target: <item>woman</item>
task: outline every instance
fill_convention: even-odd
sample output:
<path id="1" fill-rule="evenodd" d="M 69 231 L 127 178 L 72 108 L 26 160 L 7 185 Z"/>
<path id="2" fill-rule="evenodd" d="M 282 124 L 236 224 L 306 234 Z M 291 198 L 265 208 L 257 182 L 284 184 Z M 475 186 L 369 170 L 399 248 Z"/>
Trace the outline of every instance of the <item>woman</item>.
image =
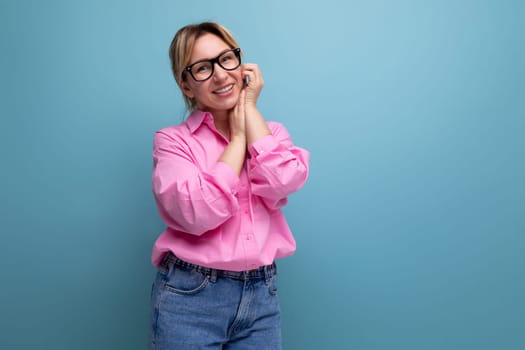
<path id="1" fill-rule="evenodd" d="M 280 311 L 276 288 L 276 259 L 291 255 L 295 249 L 295 241 L 280 209 L 287 203 L 287 196 L 302 187 L 308 176 L 309 152 L 294 145 L 286 129 L 279 123 L 265 121 L 256 106 L 264 81 L 257 64 L 241 64 L 241 51 L 230 32 L 218 23 L 206 22 L 181 28 L 174 37 L 169 50 L 173 73 L 190 113 L 186 121 L 177 126 L 165 128 L 155 133 L 154 148 L 153 191 L 160 214 L 167 227 L 154 244 L 152 262 L 159 269 L 152 291 L 151 349 L 280 349 Z"/>

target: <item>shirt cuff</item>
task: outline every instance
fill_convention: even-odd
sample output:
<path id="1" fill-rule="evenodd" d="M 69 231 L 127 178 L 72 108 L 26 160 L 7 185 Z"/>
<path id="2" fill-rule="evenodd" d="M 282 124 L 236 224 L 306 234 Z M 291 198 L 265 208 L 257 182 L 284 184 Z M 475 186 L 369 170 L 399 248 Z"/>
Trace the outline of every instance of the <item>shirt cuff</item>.
<path id="1" fill-rule="evenodd" d="M 248 147 L 248 151 L 252 157 L 256 157 L 259 155 L 275 150 L 278 146 L 279 144 L 273 135 L 266 135 L 253 143 Z"/>
<path id="2" fill-rule="evenodd" d="M 240 185 L 240 178 L 235 172 L 227 163 L 223 162 L 217 162 L 214 171 L 218 174 L 220 174 L 220 178 L 224 181 L 226 186 L 231 190 L 232 195 L 236 195 L 238 193 Z"/>

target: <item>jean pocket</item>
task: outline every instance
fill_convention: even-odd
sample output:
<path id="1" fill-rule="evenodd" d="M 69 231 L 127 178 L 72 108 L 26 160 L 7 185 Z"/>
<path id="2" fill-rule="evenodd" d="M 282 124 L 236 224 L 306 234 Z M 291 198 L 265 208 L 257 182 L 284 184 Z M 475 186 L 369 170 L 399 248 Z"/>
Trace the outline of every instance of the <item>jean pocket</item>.
<path id="1" fill-rule="evenodd" d="M 188 267 L 174 266 L 166 277 L 164 288 L 168 291 L 183 295 L 192 295 L 198 293 L 206 287 L 209 281 L 208 276 L 201 272 L 193 268 Z"/>

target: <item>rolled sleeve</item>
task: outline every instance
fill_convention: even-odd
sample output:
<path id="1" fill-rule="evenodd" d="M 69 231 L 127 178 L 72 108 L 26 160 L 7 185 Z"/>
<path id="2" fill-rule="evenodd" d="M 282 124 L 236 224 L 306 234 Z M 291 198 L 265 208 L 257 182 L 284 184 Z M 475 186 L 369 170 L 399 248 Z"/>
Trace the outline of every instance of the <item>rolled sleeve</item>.
<path id="1" fill-rule="evenodd" d="M 287 203 L 286 197 L 301 188 L 307 180 L 309 165 L 309 152 L 301 148 L 294 145 L 286 129 L 281 124 L 275 123 L 269 124 L 272 134 L 263 137 L 250 145 L 248 149 L 251 156 L 249 163 L 249 176 L 253 193 L 263 198 L 268 206 L 272 208 L 277 208 L 281 207 Z"/>
<path id="2" fill-rule="evenodd" d="M 255 142 L 248 147 L 249 152 L 251 157 L 257 157 L 258 155 L 262 155 L 278 148 L 279 144 L 273 135 L 266 135 Z"/>
<path id="3" fill-rule="evenodd" d="M 196 235 L 200 235 L 219 226 L 234 215 L 240 209 L 236 195 L 241 181 L 231 167 L 224 163 L 218 162 L 212 167 L 206 171 L 201 170 L 191 158 L 191 153 L 175 141 L 168 139 L 162 134 L 157 134 L 154 147 L 154 165 L 152 181 L 153 191 L 161 217 L 166 224 L 174 229 Z"/>
<path id="4" fill-rule="evenodd" d="M 237 195 L 239 190 L 240 180 L 238 176 L 235 172 L 227 163 L 221 162 L 217 162 L 217 163 L 212 172 L 212 174 L 216 175 L 215 178 L 220 179 L 219 181 L 222 181 L 225 188 L 229 188 L 232 195 Z"/>

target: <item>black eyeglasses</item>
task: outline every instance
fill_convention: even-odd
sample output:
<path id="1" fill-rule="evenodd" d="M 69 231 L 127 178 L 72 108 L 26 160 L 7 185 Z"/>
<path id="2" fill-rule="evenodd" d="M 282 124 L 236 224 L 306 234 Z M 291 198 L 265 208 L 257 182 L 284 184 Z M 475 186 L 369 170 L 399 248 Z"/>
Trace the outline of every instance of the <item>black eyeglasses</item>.
<path id="1" fill-rule="evenodd" d="M 212 59 L 208 59 L 200 60 L 185 67 L 182 73 L 182 79 L 185 80 L 185 73 L 189 72 L 193 79 L 198 82 L 206 81 L 213 75 L 215 63 L 217 63 L 221 68 L 225 70 L 230 71 L 234 70 L 239 67 L 241 63 L 241 59 L 240 55 L 241 49 L 239 48 L 236 48 L 224 51 L 216 57 Z"/>

